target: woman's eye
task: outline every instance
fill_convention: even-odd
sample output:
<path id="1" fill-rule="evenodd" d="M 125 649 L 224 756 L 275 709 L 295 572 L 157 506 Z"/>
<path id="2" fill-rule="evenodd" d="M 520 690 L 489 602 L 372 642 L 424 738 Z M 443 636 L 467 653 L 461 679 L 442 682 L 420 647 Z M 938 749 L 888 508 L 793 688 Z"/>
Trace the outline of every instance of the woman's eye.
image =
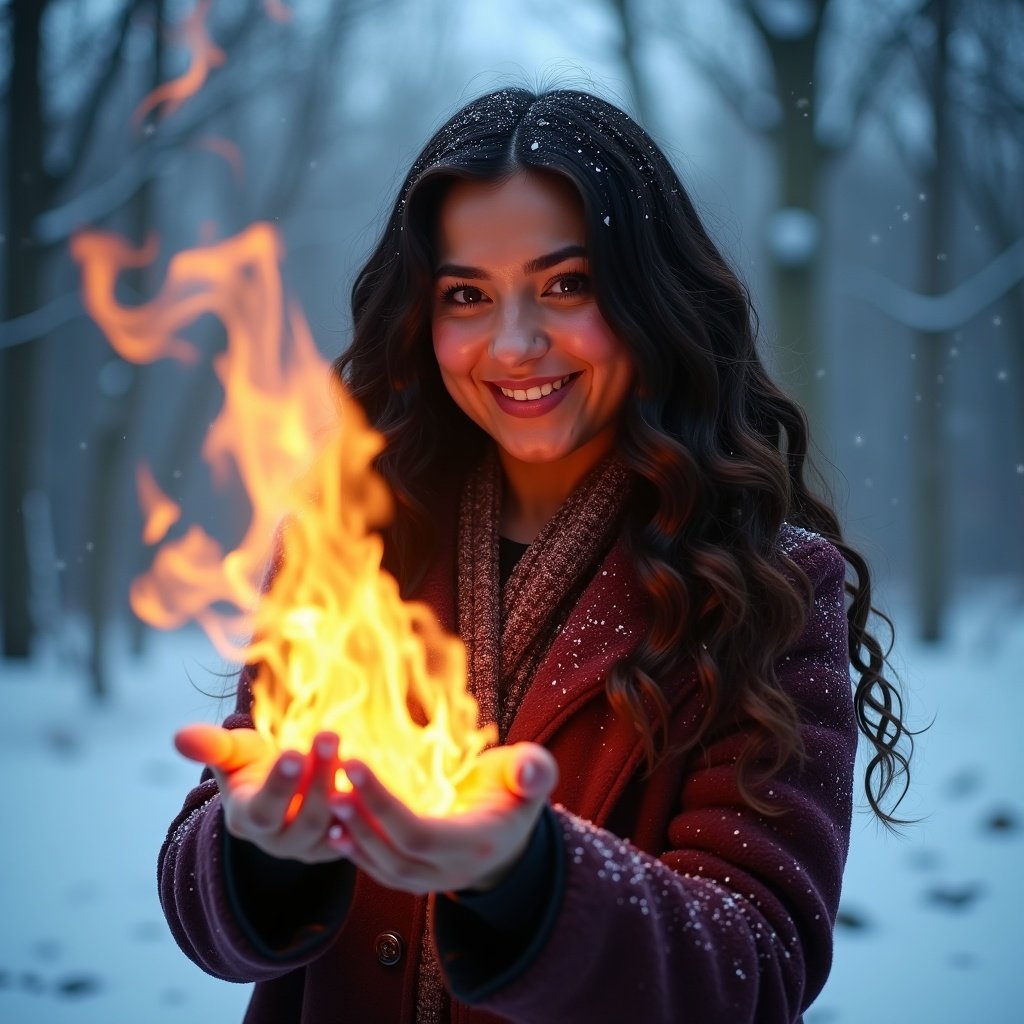
<path id="1" fill-rule="evenodd" d="M 486 298 L 479 288 L 469 285 L 457 284 L 446 289 L 443 294 L 443 299 L 451 304 L 466 306 L 479 304 Z"/>
<path id="2" fill-rule="evenodd" d="M 561 296 L 578 295 L 587 291 L 589 282 L 588 278 L 582 274 L 568 274 L 560 277 L 554 281 L 549 289 L 550 293 Z"/>

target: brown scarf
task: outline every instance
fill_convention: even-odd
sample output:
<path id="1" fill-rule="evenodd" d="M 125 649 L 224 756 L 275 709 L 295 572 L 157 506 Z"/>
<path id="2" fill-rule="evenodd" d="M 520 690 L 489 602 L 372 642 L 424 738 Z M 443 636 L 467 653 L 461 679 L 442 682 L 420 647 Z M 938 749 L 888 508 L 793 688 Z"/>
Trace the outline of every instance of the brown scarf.
<path id="1" fill-rule="evenodd" d="M 479 722 L 496 721 L 501 742 L 506 738 L 523 699 L 542 660 L 592 574 L 616 537 L 630 487 L 630 471 L 616 455 L 605 459 L 583 479 L 521 557 L 503 589 L 499 577 L 499 528 L 502 494 L 502 474 L 496 451 L 492 449 L 465 481 L 459 506 L 457 615 L 460 635 L 466 646 L 470 690 L 479 702 Z M 429 928 L 424 928 L 417 999 L 417 1024 L 442 1024 L 449 1019 L 449 1005 Z"/>

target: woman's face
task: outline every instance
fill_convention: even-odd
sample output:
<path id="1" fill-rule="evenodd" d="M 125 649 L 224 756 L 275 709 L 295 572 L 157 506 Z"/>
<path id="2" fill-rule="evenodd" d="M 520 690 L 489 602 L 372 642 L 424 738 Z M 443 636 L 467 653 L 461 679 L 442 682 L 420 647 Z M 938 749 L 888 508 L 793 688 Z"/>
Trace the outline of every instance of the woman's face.
<path id="1" fill-rule="evenodd" d="M 612 446 L 618 419 L 633 379 L 632 358 L 600 314 L 590 278 L 581 200 L 571 184 L 557 175 L 520 172 L 501 183 L 458 181 L 447 192 L 439 212 L 436 276 L 432 324 L 434 349 L 444 383 L 459 408 L 495 440 L 507 456 L 523 462 L 550 463 L 588 453 L 595 464 Z"/>

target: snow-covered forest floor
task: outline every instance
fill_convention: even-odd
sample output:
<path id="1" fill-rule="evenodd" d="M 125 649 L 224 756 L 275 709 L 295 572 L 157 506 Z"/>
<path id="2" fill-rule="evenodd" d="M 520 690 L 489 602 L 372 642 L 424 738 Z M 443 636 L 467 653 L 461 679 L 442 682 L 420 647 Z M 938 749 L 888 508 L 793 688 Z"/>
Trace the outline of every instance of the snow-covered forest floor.
<path id="1" fill-rule="evenodd" d="M 0 1021 L 33 1024 L 241 1020 L 248 990 L 207 977 L 180 954 L 166 928 L 155 895 L 155 858 L 167 826 L 198 771 L 176 755 L 169 740 L 175 728 L 192 720 L 217 721 L 228 708 L 196 691 L 188 678 L 207 691 L 231 688 L 217 657 L 200 634 L 153 635 L 141 661 L 114 653 L 114 692 L 105 707 L 94 706 L 75 667 L 51 652 L 24 666 L 4 663 L 0 688 L 0 822 Z M 1020 923 L 1024 918 L 1024 747 L 1019 736 L 1024 715 L 1024 606 L 1019 589 L 990 585 L 961 589 L 944 644 L 929 648 L 913 642 L 911 617 L 890 597 L 900 631 L 896 658 L 916 724 L 935 718 L 932 730 L 919 738 L 912 795 L 902 809 L 923 821 L 898 838 L 887 836 L 862 809 L 855 820 L 832 978 L 807 1016 L 807 1024 L 849 1024 L 901 1022 L 1009 1024 L 1019 1019 Z"/>

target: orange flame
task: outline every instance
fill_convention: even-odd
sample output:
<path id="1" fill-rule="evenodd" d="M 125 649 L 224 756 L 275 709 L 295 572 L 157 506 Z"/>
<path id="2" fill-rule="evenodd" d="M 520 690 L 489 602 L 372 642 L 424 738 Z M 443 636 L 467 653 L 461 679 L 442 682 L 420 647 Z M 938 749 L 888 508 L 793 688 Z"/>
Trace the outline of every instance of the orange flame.
<path id="1" fill-rule="evenodd" d="M 191 58 L 189 66 L 182 75 L 155 88 L 141 101 L 134 112 L 132 122 L 137 129 L 151 112 L 162 107 L 161 116 L 168 116 L 177 110 L 202 87 L 211 70 L 224 64 L 226 58 L 224 52 L 211 39 L 208 33 L 206 22 L 213 0 L 199 0 L 193 12 L 182 24 L 176 33 L 190 53 Z"/>
<path id="2" fill-rule="evenodd" d="M 165 495 L 160 488 L 148 466 L 142 463 L 137 467 L 136 479 L 139 502 L 145 518 L 142 538 L 147 545 L 155 545 L 163 539 L 170 528 L 180 517 L 180 506 Z"/>
<path id="3" fill-rule="evenodd" d="M 227 552 L 197 524 L 159 548 L 151 570 L 132 584 L 132 606 L 142 619 L 166 629 L 197 620 L 222 654 L 260 664 L 253 686 L 255 726 L 280 748 L 307 749 L 317 730 L 332 729 L 341 736 L 342 756 L 364 759 L 393 791 L 420 813 L 441 814 L 455 806 L 456 790 L 479 752 L 495 739 L 495 727 L 477 728 L 477 703 L 466 690 L 465 655 L 460 640 L 445 635 L 428 606 L 401 601 L 396 581 L 380 569 L 383 541 L 375 531 L 390 515 L 390 495 L 371 465 L 384 443 L 339 383 L 332 409 L 329 368 L 317 351 L 300 310 L 286 303 L 278 269 L 279 241 L 271 226 L 258 223 L 236 237 L 174 256 L 159 294 L 143 305 L 127 310 L 113 296 L 119 270 L 142 263 L 142 252 L 109 235 L 87 233 L 74 238 L 73 253 L 82 265 L 86 306 L 123 357 L 141 362 L 183 352 L 183 330 L 204 314 L 215 314 L 227 329 L 227 348 L 213 363 L 225 393 L 224 405 L 205 438 L 202 452 L 219 484 L 237 475 L 249 496 L 253 515 L 239 545 Z M 260 597 L 258 587 L 270 538 L 278 532 L 284 560 L 267 594 Z"/>
<path id="4" fill-rule="evenodd" d="M 264 6 L 267 14 L 273 19 L 282 23 L 290 22 L 293 17 L 294 12 L 280 0 L 264 0 Z"/>
<path id="5" fill-rule="evenodd" d="M 244 165 L 240 148 L 231 140 L 217 136 L 207 135 L 196 139 L 193 144 L 197 147 L 204 149 L 224 159 L 229 165 L 236 182 L 241 184 L 244 179 Z"/>
<path id="6" fill-rule="evenodd" d="M 141 248 L 135 248 L 118 236 L 97 232 L 84 232 L 73 236 L 71 244 L 71 255 L 83 268 L 83 299 L 87 312 L 103 329 L 114 348 L 125 360 L 135 363 L 148 363 L 164 357 L 176 358 L 187 365 L 196 362 L 199 354 L 192 344 L 177 335 L 177 326 L 184 326 L 194 317 L 174 311 L 177 304 L 173 299 L 131 308 L 122 306 L 115 298 L 116 281 L 121 271 L 127 268 L 137 269 L 152 264 L 157 254 L 157 239 L 152 235 Z M 179 302 L 184 302 L 187 295 L 182 291 Z M 168 316 L 176 328 L 169 329 Z"/>

